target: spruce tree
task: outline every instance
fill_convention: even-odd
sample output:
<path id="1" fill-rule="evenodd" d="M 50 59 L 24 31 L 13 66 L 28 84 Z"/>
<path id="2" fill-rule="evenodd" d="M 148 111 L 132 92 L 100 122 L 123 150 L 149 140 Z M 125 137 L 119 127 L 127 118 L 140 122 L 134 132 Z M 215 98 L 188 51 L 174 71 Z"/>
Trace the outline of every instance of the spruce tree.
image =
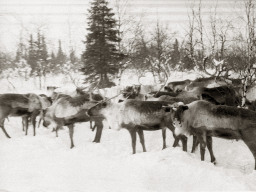
<path id="1" fill-rule="evenodd" d="M 57 63 L 62 65 L 65 64 L 66 60 L 67 59 L 65 54 L 64 53 L 62 49 L 61 40 L 59 40 L 59 45 L 57 54 L 56 59 L 56 61 Z"/>
<path id="2" fill-rule="evenodd" d="M 85 43 L 86 49 L 83 54 L 82 58 L 84 65 L 82 71 L 86 77 L 84 82 L 94 83 L 98 83 L 98 87 L 104 87 L 108 86 L 109 82 L 109 75 L 113 75 L 118 72 L 118 67 L 115 63 L 121 59 L 121 55 L 117 49 L 118 42 L 120 42 L 120 38 L 118 38 L 118 31 L 116 25 L 116 21 L 114 18 L 114 13 L 112 13 L 112 9 L 108 7 L 108 2 L 105 0 L 95 0 L 91 3 L 91 7 L 89 10 L 88 25 L 89 27 L 87 28 L 88 32 Z"/>
<path id="3" fill-rule="evenodd" d="M 34 39 L 33 41 L 33 36 L 31 33 L 29 43 L 28 54 L 27 63 L 30 65 L 31 69 L 31 74 L 34 74 L 36 72 L 37 68 L 37 54 Z"/>
<path id="4" fill-rule="evenodd" d="M 173 69 L 177 64 L 178 64 L 180 60 L 180 56 L 179 43 L 177 39 L 175 39 L 175 41 L 173 45 L 173 49 L 171 53 L 171 61 Z"/>

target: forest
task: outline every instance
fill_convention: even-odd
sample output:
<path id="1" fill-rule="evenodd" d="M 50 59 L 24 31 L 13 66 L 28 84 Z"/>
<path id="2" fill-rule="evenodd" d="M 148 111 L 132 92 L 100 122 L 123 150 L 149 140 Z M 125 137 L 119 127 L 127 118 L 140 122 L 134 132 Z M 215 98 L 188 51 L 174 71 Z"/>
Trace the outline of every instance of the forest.
<path id="1" fill-rule="evenodd" d="M 75 74 L 82 72 L 84 75 L 81 83 L 102 84 L 98 82 L 114 81 L 122 76 L 123 72 L 127 69 L 133 70 L 136 74 L 139 80 L 147 72 L 152 73 L 155 83 L 165 83 L 171 75 L 173 71 L 193 71 L 197 72 L 206 69 L 212 69 L 215 67 L 212 61 L 214 58 L 218 61 L 224 60 L 224 64 L 220 72 L 228 76 L 231 74 L 236 74 L 236 78 L 248 79 L 247 84 L 253 84 L 255 77 L 255 72 L 254 68 L 255 58 L 255 1 L 251 0 L 243 1 L 239 1 L 239 3 L 234 2 L 232 6 L 236 7 L 237 14 L 233 17 L 219 14 L 221 11 L 217 1 L 210 8 L 206 8 L 207 2 L 201 1 L 190 1 L 187 5 L 187 18 L 186 28 L 181 32 L 169 28 L 167 24 L 158 19 L 150 30 L 143 24 L 143 15 L 139 17 L 128 15 L 127 8 L 130 1 L 124 0 L 122 1 L 102 1 L 102 9 L 97 12 L 93 12 L 93 2 L 91 5 L 91 11 L 85 11 L 87 18 L 85 27 L 87 31 L 95 32 L 100 29 L 92 25 L 92 22 L 96 22 L 100 26 L 100 20 L 97 21 L 96 16 L 108 18 L 112 20 L 111 24 L 104 24 L 100 30 L 110 30 L 109 39 L 105 41 L 111 46 L 105 49 L 112 49 L 112 53 L 115 54 L 108 58 L 106 63 L 99 61 L 98 68 L 104 69 L 105 77 L 101 75 L 97 67 L 93 69 L 89 67 L 91 65 L 89 59 L 96 66 L 96 60 L 92 54 L 88 53 L 90 49 L 90 42 L 94 41 L 103 42 L 102 39 L 86 34 L 81 40 L 84 44 L 84 49 L 81 53 L 71 46 L 64 51 L 61 39 L 55 41 L 57 50 L 50 49 L 47 33 L 39 28 L 35 31 L 27 31 L 26 34 L 21 30 L 19 41 L 17 44 L 15 53 L 4 52 L 0 50 L 0 63 L 1 77 L 8 79 L 9 84 L 13 84 L 11 78 L 17 76 L 21 77 L 25 80 L 32 78 L 38 78 L 38 88 L 40 89 L 46 86 L 44 82 L 48 75 L 61 74 L 67 77 L 74 82 L 78 81 Z M 106 50 L 101 52 L 104 58 L 110 53 Z M 102 46 L 101 42 L 93 48 L 97 49 Z M 208 11 L 207 21 L 205 18 L 205 10 Z M 208 58 L 206 65 L 204 67 L 204 58 Z M 107 84 L 100 87 L 107 87 Z M 107 33 L 101 37 L 107 36 Z M 103 9 L 107 9 L 106 13 Z"/>

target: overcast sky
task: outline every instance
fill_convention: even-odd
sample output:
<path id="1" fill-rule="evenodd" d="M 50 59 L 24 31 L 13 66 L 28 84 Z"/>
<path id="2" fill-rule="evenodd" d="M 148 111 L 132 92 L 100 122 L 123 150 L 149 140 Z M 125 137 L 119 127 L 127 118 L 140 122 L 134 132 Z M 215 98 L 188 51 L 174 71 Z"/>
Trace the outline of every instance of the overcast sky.
<path id="1" fill-rule="evenodd" d="M 16 52 L 15 47 L 17 45 L 21 32 L 26 38 L 29 33 L 37 30 L 39 28 L 43 31 L 47 39 L 51 49 L 55 49 L 59 38 L 63 41 L 64 49 L 68 50 L 70 44 L 80 53 L 85 48 L 82 42 L 85 38 L 86 32 L 86 16 L 90 0 L 0 0 L 0 50 L 12 52 Z M 143 23 L 150 29 L 158 19 L 162 23 L 168 24 L 171 29 L 182 32 L 187 23 L 187 17 L 188 7 L 191 1 L 187 0 L 128 0 L 127 14 L 139 19 L 143 14 Z M 202 0 L 203 8 L 203 16 L 206 20 L 209 16 L 210 8 L 213 7 L 216 2 L 218 2 L 218 12 L 224 17 L 228 17 L 234 14 L 242 4 L 243 0 Z M 113 6 L 113 4 L 116 0 L 110 0 Z M 120 0 L 121 3 L 126 0 Z"/>

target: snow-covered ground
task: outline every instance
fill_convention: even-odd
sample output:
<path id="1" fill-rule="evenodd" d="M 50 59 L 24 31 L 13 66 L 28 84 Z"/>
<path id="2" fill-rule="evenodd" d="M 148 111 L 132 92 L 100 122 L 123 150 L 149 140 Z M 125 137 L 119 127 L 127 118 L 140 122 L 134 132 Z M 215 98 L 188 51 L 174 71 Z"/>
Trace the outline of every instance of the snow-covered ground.
<path id="1" fill-rule="evenodd" d="M 11 118 L 6 123 L 6 128 L 12 138 L 8 140 L 0 131 L 0 191 L 19 192 L 27 192 L 31 191 L 40 192 L 72 192 L 95 191 L 167 191 L 180 190 L 185 191 L 196 190 L 202 190 L 206 191 L 215 190 L 237 190 L 241 191 L 248 190 L 256 190 L 256 172 L 253 171 L 254 161 L 252 155 L 243 142 L 229 141 L 218 139 L 214 139 L 214 150 L 217 161 L 216 166 L 209 162 L 210 159 L 207 151 L 206 162 L 200 162 L 199 150 L 194 154 L 183 152 L 180 147 L 176 148 L 171 147 L 173 140 L 170 131 L 167 138 L 169 147 L 162 151 L 162 142 L 161 131 L 149 132 L 145 132 L 146 147 L 148 152 L 143 153 L 140 143 L 137 141 L 137 154 L 132 155 L 131 142 L 130 135 L 126 130 L 116 131 L 104 127 L 101 143 L 97 144 L 92 142 L 95 133 L 90 130 L 88 123 L 77 124 L 75 128 L 74 141 L 76 146 L 73 150 L 69 148 L 70 144 L 69 137 L 67 129 L 60 131 L 58 139 L 49 129 L 41 127 L 37 129 L 37 135 L 32 137 L 32 130 L 30 126 L 29 136 L 25 136 L 21 129 L 21 118 Z M 189 140 L 189 149 L 191 149 L 191 137 Z"/>
<path id="2" fill-rule="evenodd" d="M 38 128 L 36 137 L 32 136 L 32 127 L 30 126 L 28 137 L 22 132 L 21 118 L 10 117 L 5 123 L 7 131 L 12 138 L 8 140 L 0 129 L 0 192 L 73 192 L 96 191 L 196 191 L 247 191 L 249 190 L 256 191 L 256 173 L 254 170 L 254 160 L 251 153 L 245 144 L 241 141 L 231 141 L 215 138 L 213 140 L 213 148 L 217 162 L 216 166 L 211 163 L 208 151 L 206 151 L 206 162 L 200 161 L 200 155 L 198 149 L 194 155 L 189 152 L 183 152 L 180 147 L 175 148 L 171 147 L 174 141 L 171 132 L 168 131 L 167 140 L 168 148 L 162 151 L 162 138 L 161 131 L 144 132 L 147 152 L 143 153 L 138 137 L 137 140 L 137 154 L 132 155 L 131 141 L 130 134 L 125 130 L 117 131 L 109 129 L 105 125 L 100 144 L 92 143 L 95 133 L 90 130 L 89 123 L 76 124 L 75 129 L 74 138 L 75 148 L 70 149 L 70 142 L 67 128 L 59 131 L 59 136 L 57 139 L 52 131 L 42 127 Z M 185 79 L 189 76 L 181 76 L 177 75 L 172 77 L 175 80 Z M 189 138 L 188 148 L 190 152 L 192 138 Z M 26 90 L 26 87 L 21 87 L 22 91 Z"/>

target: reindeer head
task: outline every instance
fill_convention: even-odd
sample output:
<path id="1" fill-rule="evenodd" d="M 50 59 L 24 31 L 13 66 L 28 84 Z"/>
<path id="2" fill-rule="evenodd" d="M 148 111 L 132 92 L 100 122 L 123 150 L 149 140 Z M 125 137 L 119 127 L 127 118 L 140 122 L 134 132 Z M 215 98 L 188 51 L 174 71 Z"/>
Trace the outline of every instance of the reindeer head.
<path id="1" fill-rule="evenodd" d="M 175 134 L 178 135 L 181 133 L 180 131 L 182 128 L 183 115 L 184 111 L 188 109 L 188 106 L 184 105 L 184 103 L 180 102 L 176 103 L 175 103 L 171 105 L 170 105 L 167 107 L 165 109 L 166 112 L 170 112 L 170 116 L 174 126 L 176 128 L 175 130 Z"/>
<path id="2" fill-rule="evenodd" d="M 28 95 L 28 99 L 29 101 L 28 106 L 28 110 L 29 112 L 33 112 L 35 110 L 41 110 L 42 108 L 42 103 L 40 97 L 38 95 L 34 94 L 33 95 L 32 93 Z"/>
<path id="3" fill-rule="evenodd" d="M 54 128 L 54 130 L 57 126 L 57 122 L 55 121 L 56 119 L 56 109 L 59 104 L 60 101 L 65 99 L 63 98 L 59 98 L 58 100 L 54 102 L 49 106 L 45 109 L 42 110 L 41 115 L 41 116 L 43 120 L 43 126 L 49 128 Z M 62 109 L 63 111 L 63 108 Z"/>
<path id="4" fill-rule="evenodd" d="M 43 126 L 49 128 L 54 128 L 54 130 L 57 126 L 57 124 L 55 120 L 54 119 L 54 115 L 55 105 L 53 105 L 42 111 L 43 122 Z"/>
<path id="5" fill-rule="evenodd" d="M 140 94 L 141 86 L 139 85 L 135 85 L 131 86 L 127 86 L 122 92 L 123 92 L 123 97 L 129 99 L 134 99 Z"/>
<path id="6" fill-rule="evenodd" d="M 111 106 L 111 105 L 110 101 L 104 101 L 97 103 L 97 104 L 89 109 L 88 108 L 87 114 L 92 117 L 104 117 L 104 112 L 107 108 Z"/>

